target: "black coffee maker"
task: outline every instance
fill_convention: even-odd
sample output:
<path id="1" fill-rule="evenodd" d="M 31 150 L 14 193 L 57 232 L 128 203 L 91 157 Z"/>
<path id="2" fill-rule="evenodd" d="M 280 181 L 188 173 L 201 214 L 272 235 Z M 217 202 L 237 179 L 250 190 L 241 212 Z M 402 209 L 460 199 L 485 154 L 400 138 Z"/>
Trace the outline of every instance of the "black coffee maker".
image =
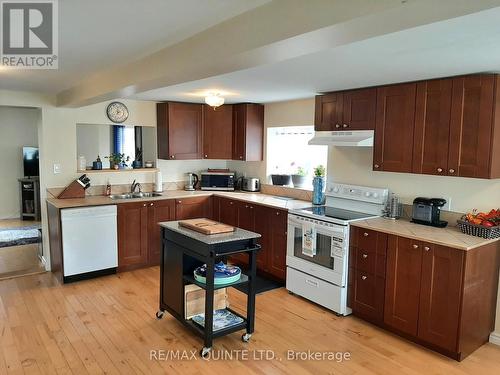
<path id="1" fill-rule="evenodd" d="M 441 198 L 430 198 L 418 197 L 414 199 L 413 203 L 412 222 L 420 224 L 432 226 L 437 227 L 447 227 L 448 222 L 440 220 L 440 214 L 441 208 L 446 204 L 446 200 Z"/>

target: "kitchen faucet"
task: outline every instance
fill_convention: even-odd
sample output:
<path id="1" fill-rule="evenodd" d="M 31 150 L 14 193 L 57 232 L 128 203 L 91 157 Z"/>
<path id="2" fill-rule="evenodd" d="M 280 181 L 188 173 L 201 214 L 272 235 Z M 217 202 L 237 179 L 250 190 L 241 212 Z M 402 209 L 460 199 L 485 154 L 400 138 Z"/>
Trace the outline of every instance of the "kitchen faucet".
<path id="1" fill-rule="evenodd" d="M 136 192 L 134 191 L 138 188 L 139 189 L 139 193 L 143 192 L 142 191 L 142 187 L 140 183 L 136 182 L 136 180 L 134 180 L 131 186 L 131 191 L 129 192 L 134 193 Z"/>

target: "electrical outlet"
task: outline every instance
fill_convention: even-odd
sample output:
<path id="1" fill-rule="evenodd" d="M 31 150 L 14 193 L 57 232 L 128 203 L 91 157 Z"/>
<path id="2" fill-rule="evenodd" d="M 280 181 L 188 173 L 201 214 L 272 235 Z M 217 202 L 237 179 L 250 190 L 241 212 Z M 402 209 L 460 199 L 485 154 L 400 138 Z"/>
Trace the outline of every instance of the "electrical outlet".
<path id="1" fill-rule="evenodd" d="M 451 211 L 451 197 L 443 197 L 445 198 L 442 198 L 446 200 L 446 204 L 440 209 L 447 211 Z"/>
<path id="2" fill-rule="evenodd" d="M 53 173 L 56 174 L 60 174 L 61 172 L 61 164 L 57 163 L 55 164 L 53 164 Z"/>

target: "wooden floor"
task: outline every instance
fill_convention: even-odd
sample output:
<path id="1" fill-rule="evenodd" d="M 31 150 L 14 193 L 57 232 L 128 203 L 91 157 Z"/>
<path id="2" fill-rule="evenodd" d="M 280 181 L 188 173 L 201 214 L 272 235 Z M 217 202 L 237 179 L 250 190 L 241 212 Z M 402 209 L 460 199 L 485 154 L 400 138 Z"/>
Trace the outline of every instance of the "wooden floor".
<path id="1" fill-rule="evenodd" d="M 248 350 L 249 360 L 182 360 L 150 360 L 151 350 L 183 350 L 197 352 L 202 345 L 201 340 L 193 335 L 167 314 L 161 321 L 153 318 L 158 306 L 159 267 L 146 269 L 60 286 L 50 273 L 0 281 L 0 374 L 69 374 L 98 373 L 121 374 L 218 374 L 222 373 L 247 374 L 500 374 L 500 347 L 487 344 L 461 363 L 454 361 L 392 335 L 353 317 L 340 318 L 326 310 L 295 296 L 289 295 L 283 287 L 257 296 L 256 331 L 249 344 L 243 344 L 238 333 L 215 340 L 214 355 L 221 355 L 223 350 Z M 350 352 L 351 359 L 343 362 L 287 360 L 286 350 L 332 352 Z M 233 308 L 240 311 L 246 297 L 239 292 L 231 290 L 230 297 Z M 273 360 L 257 360 L 259 350 L 268 351 L 278 358 Z"/>
<path id="2" fill-rule="evenodd" d="M 25 245 L 15 246 L 0 248 L 0 280 L 2 279 L 34 274 L 38 273 L 45 272 L 45 268 L 40 260 L 38 256 L 38 250 L 39 244 L 29 244 Z M 0 229 L 14 228 L 26 226 L 40 225 L 42 223 L 38 221 L 24 221 L 17 219 L 10 219 L 6 220 L 0 220 Z"/>

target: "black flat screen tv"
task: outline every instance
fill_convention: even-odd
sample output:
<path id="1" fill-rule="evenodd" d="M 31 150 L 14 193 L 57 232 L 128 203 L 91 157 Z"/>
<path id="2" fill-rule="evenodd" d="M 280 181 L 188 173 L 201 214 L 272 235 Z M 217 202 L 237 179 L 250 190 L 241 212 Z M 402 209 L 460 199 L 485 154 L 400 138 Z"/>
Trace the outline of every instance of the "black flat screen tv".
<path id="1" fill-rule="evenodd" d="M 35 147 L 23 147 L 23 153 L 24 175 L 26 177 L 39 177 L 39 149 Z"/>

